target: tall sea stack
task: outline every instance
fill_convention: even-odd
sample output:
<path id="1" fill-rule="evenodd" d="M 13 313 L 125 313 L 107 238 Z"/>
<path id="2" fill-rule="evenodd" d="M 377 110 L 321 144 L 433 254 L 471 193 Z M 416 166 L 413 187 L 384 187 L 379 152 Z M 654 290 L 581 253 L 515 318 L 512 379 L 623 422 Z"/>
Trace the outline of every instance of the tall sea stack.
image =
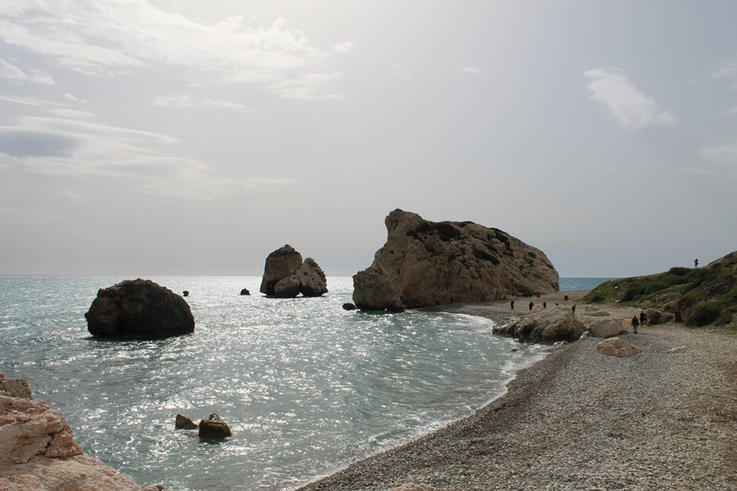
<path id="1" fill-rule="evenodd" d="M 425 220 L 417 214 L 396 209 L 385 218 L 388 235 L 385 245 L 375 253 L 375 259 L 371 266 L 353 276 L 354 289 L 353 300 L 357 307 L 363 310 L 390 310 L 456 303 L 482 302 L 558 291 L 558 273 L 543 252 L 498 229 L 489 228 L 470 222 L 433 222 Z"/>

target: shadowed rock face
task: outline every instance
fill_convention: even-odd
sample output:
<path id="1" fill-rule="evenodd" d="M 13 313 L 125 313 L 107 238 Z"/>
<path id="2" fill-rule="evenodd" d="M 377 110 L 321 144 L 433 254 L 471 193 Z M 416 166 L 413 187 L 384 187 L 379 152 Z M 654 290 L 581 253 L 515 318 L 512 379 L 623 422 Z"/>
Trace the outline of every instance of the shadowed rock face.
<path id="1" fill-rule="evenodd" d="M 132 339 L 156 339 L 192 333 L 195 327 L 194 319 L 189 306 L 184 299 L 170 290 L 151 281 L 140 279 L 127 280 L 108 288 L 100 289 L 89 310 L 85 315 L 88 323 L 88 330 L 93 336 L 107 338 Z"/>
<path id="2" fill-rule="evenodd" d="M 369 268 L 354 275 L 354 303 L 363 310 L 378 310 L 408 308 L 455 303 L 479 302 L 548 293 L 558 290 L 558 274 L 544 253 L 497 229 L 489 228 L 469 222 L 429 222 L 416 214 L 395 209 L 385 219 L 388 237 L 384 246 L 376 252 L 373 264 Z"/>
<path id="3" fill-rule="evenodd" d="M 311 258 L 306 258 L 303 263 L 301 254 L 288 244 L 273 252 L 267 257 L 263 276 L 260 291 L 268 296 L 287 298 L 295 297 L 301 293 L 306 297 L 313 297 L 320 296 L 327 292 L 326 276 L 317 263 Z"/>

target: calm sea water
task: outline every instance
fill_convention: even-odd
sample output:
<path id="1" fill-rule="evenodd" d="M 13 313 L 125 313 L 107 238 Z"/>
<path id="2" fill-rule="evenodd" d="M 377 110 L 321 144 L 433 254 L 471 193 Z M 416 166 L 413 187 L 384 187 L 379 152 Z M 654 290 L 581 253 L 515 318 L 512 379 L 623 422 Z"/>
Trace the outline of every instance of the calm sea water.
<path id="1" fill-rule="evenodd" d="M 360 458 L 390 447 L 466 415 L 500 394 L 515 370 L 543 356 L 543 348 L 529 345 L 512 352 L 517 343 L 490 335 L 491 321 L 470 316 L 419 312 L 379 315 L 343 311 L 341 305 L 351 299 L 351 278 L 328 278 L 329 295 L 321 298 L 275 299 L 237 294 L 244 286 L 257 293 L 260 277 L 149 277 L 177 292 L 187 289 L 197 328 L 193 335 L 155 341 L 109 342 L 94 340 L 88 334 L 84 317 L 98 289 L 122 281 L 120 277 L 0 276 L 0 373 L 29 379 L 36 398 L 43 399 L 64 413 L 84 451 L 145 484 L 163 484 L 174 489 L 290 489 Z M 180 412 L 197 421 L 215 411 L 230 424 L 234 437 L 219 443 L 201 442 L 194 431 L 173 430 L 175 415 Z M 561 280 L 561 290 L 592 288 L 583 279 Z"/>

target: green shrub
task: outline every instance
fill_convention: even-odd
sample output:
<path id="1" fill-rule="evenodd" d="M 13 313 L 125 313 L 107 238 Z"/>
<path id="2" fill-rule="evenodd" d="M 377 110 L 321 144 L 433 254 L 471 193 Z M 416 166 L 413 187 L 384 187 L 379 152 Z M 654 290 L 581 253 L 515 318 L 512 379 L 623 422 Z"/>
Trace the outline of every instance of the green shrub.
<path id="1" fill-rule="evenodd" d="M 604 302 L 605 298 L 602 294 L 598 293 L 595 293 L 588 297 L 588 301 L 592 303 L 600 303 Z"/>
<path id="2" fill-rule="evenodd" d="M 696 306 L 685 321 L 685 324 L 689 326 L 696 327 L 704 326 L 712 323 L 720 317 L 722 313 L 720 309 L 714 305 L 707 303 Z"/>

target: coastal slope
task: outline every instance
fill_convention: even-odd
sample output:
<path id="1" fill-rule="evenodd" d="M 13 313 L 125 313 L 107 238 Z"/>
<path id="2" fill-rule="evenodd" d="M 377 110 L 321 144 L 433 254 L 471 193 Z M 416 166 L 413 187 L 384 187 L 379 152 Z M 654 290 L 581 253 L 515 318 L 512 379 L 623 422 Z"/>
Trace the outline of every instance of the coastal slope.
<path id="1" fill-rule="evenodd" d="M 553 348 L 548 357 L 521 372 L 508 386 L 508 393 L 470 416 L 425 437 L 351 465 L 343 471 L 306 486 L 305 490 L 340 489 L 391 489 L 411 482 L 446 489 L 537 489 L 541 488 L 734 489 L 737 485 L 737 467 L 733 442 L 737 440 L 737 338 L 726 334 L 667 325 L 622 336 L 643 351 L 625 360 L 596 352 L 597 339 L 590 338 Z M 617 311 L 624 318 L 631 317 L 633 309 Z"/>

